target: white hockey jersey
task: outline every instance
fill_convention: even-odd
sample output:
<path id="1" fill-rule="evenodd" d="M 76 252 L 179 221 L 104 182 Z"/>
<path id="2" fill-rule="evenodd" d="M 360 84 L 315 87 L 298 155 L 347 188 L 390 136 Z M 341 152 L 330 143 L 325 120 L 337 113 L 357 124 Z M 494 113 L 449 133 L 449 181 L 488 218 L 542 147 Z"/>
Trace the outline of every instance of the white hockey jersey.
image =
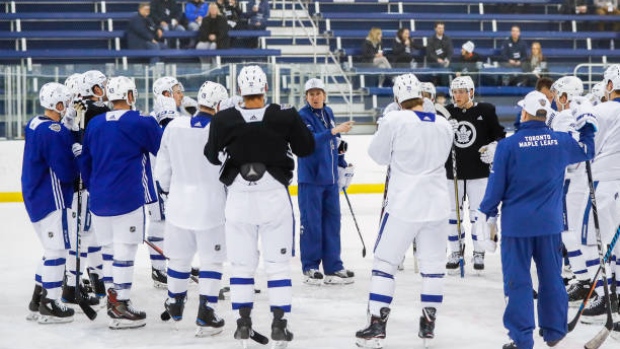
<path id="1" fill-rule="evenodd" d="M 620 98 L 599 104 L 593 108 L 593 113 L 597 118 L 599 127 L 595 137 L 595 147 L 596 149 L 594 161 L 592 163 L 592 169 L 594 180 L 607 181 L 616 180 L 620 180 Z"/>
<path id="2" fill-rule="evenodd" d="M 224 213 L 226 198 L 225 185 L 218 180 L 220 167 L 210 164 L 202 152 L 208 140 L 209 131 L 210 115 L 198 112 L 197 116 L 176 118 L 168 124 L 165 130 L 157 157 L 155 176 L 163 190 L 169 193 L 166 203 L 166 220 L 175 226 L 186 229 L 204 230 L 224 224 Z"/>
<path id="3" fill-rule="evenodd" d="M 450 211 L 448 182 L 446 176 L 445 162 L 450 155 L 454 134 L 452 128 L 446 119 L 433 113 L 417 112 L 409 110 L 389 112 L 383 119 L 369 146 L 368 153 L 377 164 L 390 166 L 390 175 L 388 188 L 386 212 L 402 220 L 414 222 L 434 221 L 443 219 L 447 219 Z"/>

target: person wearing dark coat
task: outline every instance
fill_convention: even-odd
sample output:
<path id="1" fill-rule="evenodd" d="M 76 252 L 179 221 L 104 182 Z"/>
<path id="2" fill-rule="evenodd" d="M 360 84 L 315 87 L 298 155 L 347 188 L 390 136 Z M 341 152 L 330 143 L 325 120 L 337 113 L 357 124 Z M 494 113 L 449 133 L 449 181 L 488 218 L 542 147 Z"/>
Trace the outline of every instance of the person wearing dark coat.
<path id="1" fill-rule="evenodd" d="M 150 7 L 149 3 L 141 3 L 138 7 L 138 12 L 129 20 L 126 33 L 128 49 L 141 49 L 156 50 L 165 49 L 166 45 L 160 41 L 163 35 L 162 31 L 153 21 L 149 16 L 150 12 Z M 159 62 L 157 57 L 151 59 L 151 63 Z"/>
<path id="2" fill-rule="evenodd" d="M 230 41 L 228 33 L 228 25 L 225 17 L 220 12 L 216 3 L 211 3 L 209 6 L 209 10 L 207 16 L 203 18 L 201 26 L 199 30 L 198 43 L 195 49 L 206 49 L 210 50 L 219 49 L 226 49 L 230 47 Z M 209 63 L 212 59 L 200 57 L 202 63 Z"/>

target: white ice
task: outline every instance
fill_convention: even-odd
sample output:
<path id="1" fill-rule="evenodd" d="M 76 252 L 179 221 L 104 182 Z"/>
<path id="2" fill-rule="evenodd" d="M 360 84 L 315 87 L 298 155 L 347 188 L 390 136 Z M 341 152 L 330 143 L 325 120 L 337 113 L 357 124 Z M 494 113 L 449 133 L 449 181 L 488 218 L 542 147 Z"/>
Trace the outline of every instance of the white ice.
<path id="1" fill-rule="evenodd" d="M 147 324 L 144 328 L 129 330 L 110 330 L 107 326 L 109 320 L 104 310 L 99 312 L 97 319 L 91 322 L 82 314 L 76 314 L 73 323 L 61 325 L 41 325 L 26 321 L 27 309 L 34 283 L 33 278 L 42 250 L 21 203 L 0 204 L 0 218 L 2 222 L 0 264 L 1 279 L 0 316 L 0 348 L 91 349 L 148 348 L 241 348 L 233 338 L 236 317 L 230 308 L 230 300 L 220 302 L 218 312 L 226 321 L 225 331 L 216 337 L 194 338 L 198 294 L 196 285 L 190 285 L 188 301 L 183 320 L 176 324 L 178 329 L 170 322 L 164 323 L 159 319 L 167 291 L 154 288 L 150 277 L 150 264 L 146 247 L 141 245 L 137 256 L 132 297 L 135 306 L 147 312 Z M 374 241 L 377 229 L 382 197 L 378 194 L 366 195 L 349 195 L 366 244 L 367 256 L 362 258 L 362 247 L 345 200 L 341 197 L 342 213 L 342 258 L 346 267 L 356 272 L 355 284 L 343 286 L 309 286 L 302 283 L 299 256 L 291 261 L 293 284 L 293 312 L 289 318 L 290 328 L 296 335 L 289 348 L 355 348 L 355 332 L 366 325 L 366 307 Z M 438 313 L 436 338 L 429 343 L 432 349 L 498 349 L 509 340 L 502 324 L 504 302 L 499 252 L 487 255 L 484 276 L 474 275 L 471 266 L 471 250 L 466 251 L 466 276 L 462 279 L 456 275 L 446 277 L 444 302 Z M 404 270 L 396 275 L 397 288 L 387 329 L 385 348 L 423 348 L 422 340 L 418 338 L 420 276 L 414 273 L 412 253 L 408 253 Z M 254 329 L 268 336 L 271 322 L 264 275 L 260 266 L 256 286 L 263 291 L 257 295 L 253 315 Z M 562 349 L 579 349 L 601 329 L 602 325 L 579 325 L 555 348 Z M 619 343 L 610 338 L 601 348 L 618 348 Z M 546 348 L 544 341 L 535 334 L 536 348 Z M 269 348 L 252 342 L 250 348 Z M 225 271 L 224 284 L 228 279 L 228 265 Z M 570 309 L 569 320 L 576 310 Z"/>

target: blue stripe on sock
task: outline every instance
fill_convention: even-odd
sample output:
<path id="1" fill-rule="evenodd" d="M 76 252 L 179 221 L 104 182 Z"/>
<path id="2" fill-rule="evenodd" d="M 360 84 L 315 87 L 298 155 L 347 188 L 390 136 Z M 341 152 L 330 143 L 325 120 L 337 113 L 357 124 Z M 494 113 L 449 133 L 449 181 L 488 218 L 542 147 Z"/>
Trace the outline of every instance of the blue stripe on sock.
<path id="1" fill-rule="evenodd" d="M 182 292 L 178 293 L 174 293 L 169 290 L 168 291 L 168 297 L 171 298 L 176 298 L 180 296 L 185 296 L 187 295 L 187 291 Z"/>
<path id="2" fill-rule="evenodd" d="M 102 259 L 105 261 L 112 261 L 113 259 L 113 255 L 109 254 L 102 254 Z"/>
<path id="3" fill-rule="evenodd" d="M 120 284 L 114 283 L 114 287 L 116 290 L 131 289 L 132 285 L 132 283 L 130 282 L 128 283 L 124 283 Z"/>
<path id="4" fill-rule="evenodd" d="M 102 248 L 99 246 L 92 246 L 88 248 L 88 253 L 95 253 L 101 251 Z"/>
<path id="5" fill-rule="evenodd" d="M 452 242 L 456 242 L 460 239 L 458 239 L 458 235 L 449 235 L 448 238 L 449 241 Z"/>
<path id="6" fill-rule="evenodd" d="M 113 263 L 113 267 L 119 267 L 123 268 L 128 267 L 133 267 L 134 265 L 134 261 L 124 261 L 114 260 Z"/>
<path id="7" fill-rule="evenodd" d="M 150 259 L 153 261 L 163 261 L 167 259 L 163 256 L 159 254 L 150 254 Z"/>
<path id="8" fill-rule="evenodd" d="M 217 280 L 221 280 L 222 276 L 222 273 L 213 271 L 200 271 L 199 274 L 199 278 L 204 278 Z"/>
<path id="9" fill-rule="evenodd" d="M 41 275 L 37 274 L 35 274 L 35 282 L 40 283 L 42 283 L 42 279 Z"/>
<path id="10" fill-rule="evenodd" d="M 477 235 L 472 234 L 472 239 L 473 241 L 477 241 L 478 239 L 477 240 Z"/>
<path id="11" fill-rule="evenodd" d="M 112 277 L 103 277 L 101 280 L 105 283 L 112 283 L 113 280 Z"/>
<path id="12" fill-rule="evenodd" d="M 600 265 L 600 261 L 599 259 L 596 259 L 592 260 L 587 260 L 586 262 L 586 266 L 589 267 Z"/>
<path id="13" fill-rule="evenodd" d="M 269 287 L 268 288 L 287 287 L 291 287 L 292 285 L 291 279 L 283 279 L 281 280 L 269 280 L 267 286 Z"/>
<path id="14" fill-rule="evenodd" d="M 147 241 L 152 242 L 160 242 L 164 240 L 164 238 L 162 237 L 157 237 L 149 236 L 148 238 L 147 236 Z"/>
<path id="15" fill-rule="evenodd" d="M 576 275 L 587 273 L 587 270 L 585 269 L 583 270 L 574 271 L 572 272 Z"/>
<path id="16" fill-rule="evenodd" d="M 373 269 L 371 273 L 372 273 L 372 276 L 376 276 L 385 278 L 394 279 L 394 276 L 388 273 L 382 271 L 376 270 Z"/>
<path id="17" fill-rule="evenodd" d="M 383 302 L 381 303 L 391 304 L 393 297 L 388 296 L 374 293 L 370 293 L 369 296 L 369 300 L 372 301 Z"/>
<path id="18" fill-rule="evenodd" d="M 59 258 L 57 259 L 46 259 L 44 262 L 44 266 L 60 266 L 65 264 L 66 263 L 66 259 L 64 258 Z"/>
<path id="19" fill-rule="evenodd" d="M 421 276 L 427 278 L 442 278 L 446 275 L 444 273 L 434 274 L 427 274 L 421 273 Z"/>
<path id="20" fill-rule="evenodd" d="M 243 307 L 252 308 L 253 308 L 253 302 L 248 302 L 246 303 L 232 303 L 231 305 L 233 310 L 237 310 Z"/>
<path id="21" fill-rule="evenodd" d="M 421 302 L 438 303 L 442 303 L 443 299 L 443 295 L 433 295 L 421 294 Z"/>
<path id="22" fill-rule="evenodd" d="M 181 272 L 168 268 L 167 273 L 168 276 L 177 279 L 188 279 L 190 276 L 190 272 Z"/>
<path id="23" fill-rule="evenodd" d="M 207 297 L 207 302 L 210 303 L 217 303 L 219 299 L 218 300 L 218 296 L 207 296 L 206 299 Z"/>
<path id="24" fill-rule="evenodd" d="M 569 258 L 573 257 L 577 257 L 582 255 L 581 251 L 580 250 L 577 250 L 573 251 L 569 251 L 567 254 L 567 255 Z"/>
<path id="25" fill-rule="evenodd" d="M 254 285 L 254 278 L 230 278 L 230 284 L 233 285 Z"/>
<path id="26" fill-rule="evenodd" d="M 42 282 L 42 287 L 49 290 L 50 289 L 62 287 L 63 282 L 61 281 L 57 281 L 53 282 Z"/>
<path id="27" fill-rule="evenodd" d="M 270 306 L 270 311 L 272 312 L 276 309 L 278 308 L 282 310 L 285 313 L 290 313 L 291 311 L 291 305 L 280 305 L 278 306 Z"/>

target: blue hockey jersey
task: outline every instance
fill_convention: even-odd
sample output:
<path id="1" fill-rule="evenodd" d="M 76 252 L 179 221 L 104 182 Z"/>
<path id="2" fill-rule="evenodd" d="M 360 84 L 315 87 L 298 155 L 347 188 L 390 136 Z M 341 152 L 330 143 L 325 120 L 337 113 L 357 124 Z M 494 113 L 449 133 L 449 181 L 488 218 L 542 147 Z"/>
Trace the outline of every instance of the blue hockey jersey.
<path id="1" fill-rule="evenodd" d="M 151 169 L 148 153 L 156 154 L 159 148 L 163 131 L 154 118 L 147 116 L 141 116 L 138 111 L 124 110 L 115 110 L 97 116 L 91 120 L 86 129 L 82 154 L 80 161 L 82 176 L 85 185 L 89 190 L 91 211 L 98 216 L 116 216 L 131 212 L 148 203 L 154 202 L 157 198 L 152 181 Z"/>
<path id="2" fill-rule="evenodd" d="M 564 174 L 567 165 L 592 159 L 594 155 L 594 131 L 590 125 L 583 127 L 580 133 L 580 143 L 585 144 L 585 150 L 569 133 L 552 131 L 543 121 L 529 121 L 522 124 L 518 131 L 513 136 L 500 140 L 498 144 L 491 173 L 483 200 L 480 205 L 480 210 L 488 216 L 496 216 L 498 212 L 498 204 L 502 202 L 501 230 L 504 237 L 528 237 L 561 233 L 563 229 L 562 202 Z"/>
<path id="3" fill-rule="evenodd" d="M 348 167 L 343 154 L 338 155 L 338 139 L 339 135 L 332 135 L 331 130 L 334 126 L 334 118 L 332 110 L 326 106 L 321 109 L 314 109 L 308 103 L 304 107 L 299 110 L 299 114 L 306 125 L 314 135 L 315 143 L 315 150 L 311 155 L 304 157 L 298 158 L 298 183 L 305 183 L 319 185 L 329 185 L 337 183 L 338 179 L 338 172 L 337 167 Z"/>
<path id="4" fill-rule="evenodd" d="M 78 176 L 78 168 L 72 150 L 72 146 L 75 138 L 67 128 L 45 116 L 36 116 L 28 122 L 25 128 L 25 146 L 24 150 L 21 181 L 23 197 L 27 212 L 31 221 L 35 223 L 54 211 L 71 207 L 73 192 L 73 182 Z"/>

